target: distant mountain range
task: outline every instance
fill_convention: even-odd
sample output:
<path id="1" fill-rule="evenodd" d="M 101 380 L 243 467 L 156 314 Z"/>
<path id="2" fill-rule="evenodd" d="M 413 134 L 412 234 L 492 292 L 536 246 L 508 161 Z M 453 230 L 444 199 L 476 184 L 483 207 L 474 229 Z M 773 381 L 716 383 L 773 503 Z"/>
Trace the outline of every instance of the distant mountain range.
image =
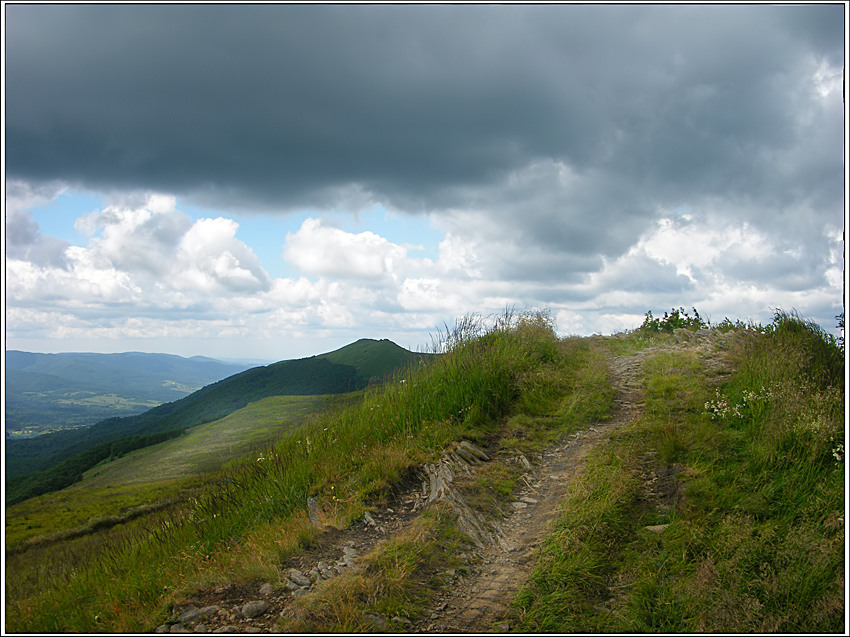
<path id="1" fill-rule="evenodd" d="M 272 396 L 300 396 L 344 393 L 363 389 L 371 383 L 381 381 L 404 367 L 430 359 L 434 355 L 414 353 L 388 340 L 363 339 L 335 351 L 303 359 L 289 360 L 245 370 L 208 385 L 178 400 L 163 404 L 133 416 L 108 418 L 89 427 L 66 430 L 27 439 L 6 439 L 6 482 L 16 490 L 27 475 L 28 490 L 45 492 L 71 484 L 82 471 L 114 453 L 115 448 L 128 449 L 153 444 L 193 426 L 219 419 L 258 400 Z M 18 365 L 26 359 L 18 357 Z"/>
<path id="2" fill-rule="evenodd" d="M 248 365 L 224 362 L 201 356 L 189 358 L 165 354 L 133 352 L 114 354 L 76 353 L 45 354 L 10 350 L 5 353 L 5 371 L 6 435 L 27 437 L 58 430 L 90 425 L 109 417 L 139 414 L 159 404 L 181 398 L 211 383 L 247 369 Z"/>

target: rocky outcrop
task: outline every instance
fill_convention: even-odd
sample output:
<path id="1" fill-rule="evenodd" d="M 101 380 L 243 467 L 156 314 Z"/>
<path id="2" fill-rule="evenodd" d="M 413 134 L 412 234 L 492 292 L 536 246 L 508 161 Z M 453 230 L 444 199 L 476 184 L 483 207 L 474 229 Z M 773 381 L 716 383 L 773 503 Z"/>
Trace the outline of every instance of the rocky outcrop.
<path id="1" fill-rule="evenodd" d="M 496 530 L 490 528 L 484 518 L 465 503 L 451 487 L 454 478 L 460 474 L 472 475 L 476 466 L 491 460 L 485 452 L 468 441 L 462 441 L 442 453 L 440 460 L 436 463 L 423 465 L 422 470 L 423 475 L 422 492 L 428 503 L 440 500 L 445 500 L 454 515 L 458 528 L 472 540 L 479 549 L 493 541 Z"/>

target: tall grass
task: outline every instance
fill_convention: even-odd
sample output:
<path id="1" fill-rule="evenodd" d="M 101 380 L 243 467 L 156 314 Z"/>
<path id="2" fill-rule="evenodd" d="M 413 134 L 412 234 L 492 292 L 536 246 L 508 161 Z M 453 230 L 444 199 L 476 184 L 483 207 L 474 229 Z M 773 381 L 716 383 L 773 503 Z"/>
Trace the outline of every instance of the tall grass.
<path id="1" fill-rule="evenodd" d="M 771 326 L 751 331 L 732 353 L 737 371 L 714 391 L 698 360 L 686 354 L 664 353 L 646 364 L 646 416 L 613 439 L 612 444 L 595 452 L 576 481 L 557 530 L 548 540 L 541 560 L 514 608 L 522 631 L 607 632 L 844 632 L 844 430 L 843 353 L 835 340 L 813 323 L 780 311 Z M 667 500 L 650 495 L 660 476 L 673 474 L 680 487 L 671 484 Z"/>
<path id="2" fill-rule="evenodd" d="M 506 314 L 492 321 L 469 316 L 435 338 L 441 354 L 431 363 L 408 369 L 384 385 L 365 391 L 361 403 L 316 415 L 262 451 L 242 459 L 208 480 L 207 486 L 181 505 L 141 522 L 121 536 L 53 577 L 48 568 L 40 569 L 38 553 L 30 553 L 31 565 L 25 568 L 22 554 L 19 571 L 7 569 L 7 630 L 28 632 L 149 630 L 183 588 L 231 579 L 241 563 L 241 577 L 269 576 L 269 566 L 310 538 L 307 499 L 315 499 L 317 512 L 328 523 L 342 527 L 362 515 L 366 508 L 384 500 L 415 466 L 438 453 L 452 440 L 467 438 L 486 446 L 499 434 L 500 422 L 521 401 L 550 400 L 537 388 L 548 381 L 541 367 L 565 364 L 550 318 L 542 313 Z M 293 531 L 281 540 L 281 529 Z"/>

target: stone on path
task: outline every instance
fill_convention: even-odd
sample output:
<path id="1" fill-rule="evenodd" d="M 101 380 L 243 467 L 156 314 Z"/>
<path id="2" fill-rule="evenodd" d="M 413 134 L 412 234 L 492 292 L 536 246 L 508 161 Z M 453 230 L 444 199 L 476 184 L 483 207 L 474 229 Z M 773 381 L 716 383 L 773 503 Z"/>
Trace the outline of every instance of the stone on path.
<path id="1" fill-rule="evenodd" d="M 274 586 L 270 583 L 265 583 L 260 587 L 259 592 L 260 595 L 266 597 L 272 595 L 274 591 Z"/>
<path id="2" fill-rule="evenodd" d="M 356 566 L 355 556 L 357 555 L 357 551 L 353 548 L 349 546 L 343 547 L 343 556 L 342 560 L 347 567 L 354 569 Z"/>
<path id="3" fill-rule="evenodd" d="M 263 614 L 268 610 L 269 606 L 267 602 L 263 600 L 257 600 L 253 601 L 250 601 L 243 605 L 241 611 L 243 616 L 248 619 L 256 617 Z"/>
<path id="4" fill-rule="evenodd" d="M 191 605 L 184 608 L 179 618 L 179 622 L 192 622 L 196 620 L 216 614 L 219 610 L 219 606 L 209 606 L 199 609 L 193 605 Z"/>
<path id="5" fill-rule="evenodd" d="M 299 586 L 310 586 L 312 582 L 304 573 L 297 569 L 290 569 L 288 579 L 290 580 Z"/>
<path id="6" fill-rule="evenodd" d="M 366 613 L 364 616 L 365 619 L 376 628 L 381 630 L 387 626 L 387 620 L 383 616 L 371 613 Z"/>

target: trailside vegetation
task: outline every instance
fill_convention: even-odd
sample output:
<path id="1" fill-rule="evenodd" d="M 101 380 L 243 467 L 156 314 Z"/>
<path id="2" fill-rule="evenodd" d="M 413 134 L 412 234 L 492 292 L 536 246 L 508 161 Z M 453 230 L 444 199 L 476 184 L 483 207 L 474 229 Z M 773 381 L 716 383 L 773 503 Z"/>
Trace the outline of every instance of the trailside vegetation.
<path id="1" fill-rule="evenodd" d="M 660 352 L 645 364 L 646 407 L 643 417 L 593 454 L 574 483 L 557 528 L 548 539 L 536 567 L 513 609 L 519 632 L 616 632 L 709 633 L 714 632 L 845 633 L 844 406 L 844 354 L 837 340 L 814 323 L 779 310 L 769 326 L 742 330 L 728 353 L 736 370 L 722 382 L 692 353 Z"/>
<path id="2" fill-rule="evenodd" d="M 638 329 L 644 332 L 667 333 L 672 333 L 676 329 L 681 329 L 695 330 L 709 327 L 709 323 L 704 320 L 695 308 L 692 308 L 693 317 L 683 307 L 677 308 L 673 308 L 669 313 L 665 311 L 663 317 L 659 319 L 653 316 L 652 310 L 646 313 L 644 322 Z"/>

